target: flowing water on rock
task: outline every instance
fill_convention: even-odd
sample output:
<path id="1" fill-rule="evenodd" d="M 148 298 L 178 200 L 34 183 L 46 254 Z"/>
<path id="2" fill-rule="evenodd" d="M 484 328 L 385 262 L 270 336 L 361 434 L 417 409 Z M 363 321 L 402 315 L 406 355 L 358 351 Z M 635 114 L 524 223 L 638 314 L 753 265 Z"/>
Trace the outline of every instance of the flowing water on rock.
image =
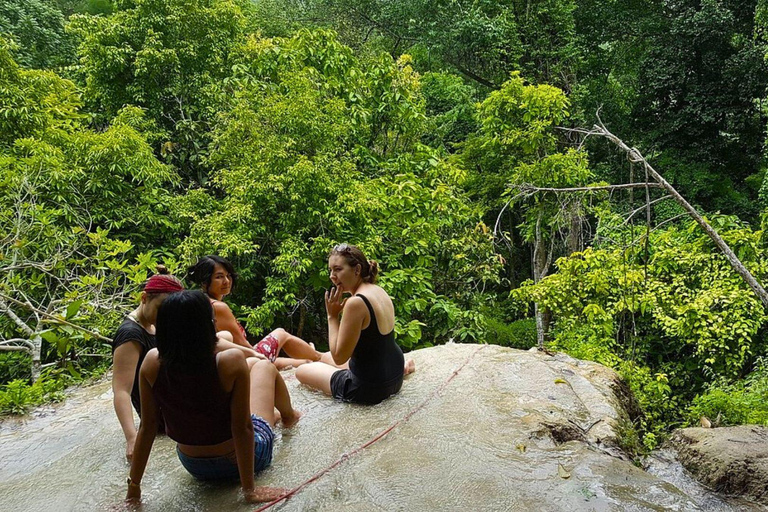
<path id="1" fill-rule="evenodd" d="M 451 345 L 412 352 L 418 370 L 407 379 L 400 394 L 374 408 L 338 403 L 299 385 L 290 371 L 284 374 L 295 404 L 305 415 L 291 432 L 279 428 L 273 466 L 257 476 L 257 485 L 296 487 L 415 410 L 471 356 L 470 362 L 439 394 L 378 442 L 353 456 L 272 510 L 313 511 L 553 510 L 700 510 L 698 502 L 665 480 L 605 453 L 597 436 L 608 435 L 606 416 L 615 415 L 604 371 L 590 363 L 490 346 L 472 357 L 478 346 Z M 120 505 L 129 468 L 124 460 L 122 435 L 112 409 L 109 382 L 75 391 L 66 403 L 39 411 L 30 417 L 6 420 L 0 426 L 0 511 L 106 510 Z M 255 510 L 239 497 L 237 483 L 212 485 L 197 482 L 179 465 L 172 440 L 160 436 L 155 443 L 142 485 L 145 511 Z M 575 432 L 587 432 L 583 439 L 571 439 L 551 425 L 575 425 Z"/>

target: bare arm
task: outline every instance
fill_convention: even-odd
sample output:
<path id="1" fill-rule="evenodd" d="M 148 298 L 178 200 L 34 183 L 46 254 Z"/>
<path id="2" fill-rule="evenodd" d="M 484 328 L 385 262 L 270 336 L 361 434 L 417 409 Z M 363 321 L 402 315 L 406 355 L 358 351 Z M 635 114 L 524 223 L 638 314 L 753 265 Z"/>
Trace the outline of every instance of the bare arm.
<path id="1" fill-rule="evenodd" d="M 215 353 L 219 353 L 229 349 L 236 349 L 241 352 L 247 357 L 255 357 L 261 359 L 266 359 L 266 356 L 256 351 L 248 344 L 248 348 L 223 339 L 219 338 L 216 345 L 215 349 Z"/>
<path id="2" fill-rule="evenodd" d="M 337 365 L 342 365 L 350 359 L 359 339 L 363 323 L 367 314 L 367 309 L 363 301 L 358 297 L 351 297 L 342 301 L 340 291 L 336 289 L 326 294 L 326 307 L 328 315 L 329 345 L 332 358 Z M 339 314 L 343 308 L 344 313 L 340 321 Z"/>
<path id="3" fill-rule="evenodd" d="M 216 325 L 216 329 L 220 331 L 225 330 L 230 332 L 233 338 L 233 342 L 238 345 L 248 348 L 252 348 L 241 331 L 241 327 L 234 316 L 230 308 L 224 303 L 220 301 L 213 302 L 213 308 L 215 313 Z"/>
<path id="4" fill-rule="evenodd" d="M 240 351 L 230 350 L 219 354 L 218 359 L 219 372 L 223 375 L 223 381 L 232 381 L 231 408 L 231 426 L 238 468 L 243 492 L 247 495 L 254 491 L 254 436 L 253 427 L 250 417 L 250 373 L 244 356 Z"/>
<path id="5" fill-rule="evenodd" d="M 157 350 L 153 349 L 147 355 L 141 368 L 139 379 L 142 415 L 141 421 L 136 441 L 134 455 L 131 466 L 130 477 L 126 500 L 140 500 L 141 496 L 140 482 L 143 476 L 158 428 L 157 407 L 152 390 L 153 385 L 159 370 L 159 360 Z"/>
<path id="6" fill-rule="evenodd" d="M 131 393 L 134 383 L 136 370 L 141 352 L 139 341 L 130 341 L 119 345 L 113 355 L 113 376 L 112 380 L 113 404 L 116 414 L 126 440 L 126 458 L 130 461 L 133 455 L 137 432 L 133 416 L 131 397 Z"/>
<path id="7" fill-rule="evenodd" d="M 223 383 L 233 381 L 231 399 L 231 426 L 242 489 L 246 500 L 252 503 L 270 501 L 283 495 L 288 490 L 280 488 L 254 486 L 254 436 L 250 405 L 250 372 L 242 352 L 234 350 L 229 350 L 220 354 L 217 361 L 219 370 Z"/>

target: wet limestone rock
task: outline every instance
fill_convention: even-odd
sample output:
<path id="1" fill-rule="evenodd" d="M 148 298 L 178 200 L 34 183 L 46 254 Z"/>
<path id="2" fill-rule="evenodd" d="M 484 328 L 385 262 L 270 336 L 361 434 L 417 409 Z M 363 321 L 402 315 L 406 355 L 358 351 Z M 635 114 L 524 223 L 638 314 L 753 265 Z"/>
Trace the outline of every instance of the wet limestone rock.
<path id="1" fill-rule="evenodd" d="M 679 462 L 699 480 L 711 488 L 723 493 L 748 497 L 760 503 L 768 505 L 768 428 L 754 425 L 740 425 L 742 426 L 715 428 L 689 428 L 676 430 L 668 443 L 677 451 Z"/>
<path id="2" fill-rule="evenodd" d="M 676 488 L 619 457 L 613 425 L 623 415 L 622 390 L 613 370 L 569 357 L 490 346 L 451 344 L 411 352 L 418 371 L 407 378 L 400 394 L 374 407 L 338 403 L 297 383 L 292 371 L 284 374 L 296 407 L 305 414 L 293 430 L 278 429 L 273 465 L 257 477 L 257 484 L 296 488 L 341 460 L 338 465 L 301 489 L 276 511 L 464 511 L 485 510 L 590 511 L 700 510 L 696 503 Z M 128 468 L 123 457 L 123 439 L 112 408 L 108 382 L 78 391 L 50 415 L 0 423 L 0 508 L 10 510 L 105 510 L 122 500 Z M 254 510 L 238 496 L 237 484 L 217 485 L 195 482 L 179 464 L 171 439 L 157 438 L 143 482 L 144 510 Z M 390 428 L 389 432 L 371 445 L 360 448 Z"/>

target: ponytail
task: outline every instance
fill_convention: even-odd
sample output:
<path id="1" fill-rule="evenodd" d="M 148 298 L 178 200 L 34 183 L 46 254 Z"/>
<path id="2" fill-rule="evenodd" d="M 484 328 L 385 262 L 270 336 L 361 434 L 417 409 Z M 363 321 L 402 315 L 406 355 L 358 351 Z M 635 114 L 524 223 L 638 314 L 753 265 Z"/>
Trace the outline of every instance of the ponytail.
<path id="1" fill-rule="evenodd" d="M 377 276 L 379 271 L 378 264 L 375 260 L 368 260 L 368 271 L 367 275 L 363 271 L 363 281 L 372 284 L 376 284 Z"/>

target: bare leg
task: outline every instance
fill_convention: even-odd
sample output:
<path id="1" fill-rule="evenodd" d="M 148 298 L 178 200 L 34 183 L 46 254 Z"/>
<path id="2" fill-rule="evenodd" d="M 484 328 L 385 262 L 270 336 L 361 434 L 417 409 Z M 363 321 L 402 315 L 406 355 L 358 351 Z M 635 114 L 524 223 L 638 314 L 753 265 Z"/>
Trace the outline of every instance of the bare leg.
<path id="1" fill-rule="evenodd" d="M 260 416 L 272 426 L 276 425 L 275 408 L 279 411 L 285 426 L 289 427 L 296 423 L 301 415 L 301 413 L 293 409 L 288 391 L 283 380 L 276 367 L 267 360 L 258 360 L 251 368 L 250 410 L 252 414 Z"/>
<path id="2" fill-rule="evenodd" d="M 416 371 L 415 361 L 412 359 L 407 359 L 404 364 L 404 375 L 408 375 Z"/>
<path id="3" fill-rule="evenodd" d="M 339 368 L 320 362 L 303 365 L 296 370 L 296 377 L 301 383 L 313 388 L 321 391 L 330 396 L 331 392 L 330 383 L 332 375 L 337 372 Z"/>
<path id="4" fill-rule="evenodd" d="M 310 344 L 300 338 L 289 333 L 281 327 L 269 333 L 279 341 L 279 349 L 284 350 L 288 356 L 296 361 L 302 360 L 319 361 L 321 354 Z M 298 366 L 298 363 L 293 365 Z M 303 362 L 299 364 L 305 364 Z"/>
<path id="5" fill-rule="evenodd" d="M 347 362 L 341 365 L 337 365 L 334 361 L 332 357 L 330 352 L 326 352 L 321 355 L 320 361 L 328 365 L 333 366 L 339 369 L 349 369 L 349 363 Z"/>
<path id="6" fill-rule="evenodd" d="M 284 370 L 298 367 L 304 364 L 314 362 L 308 359 L 298 359 L 282 357 L 277 357 L 274 362 L 274 363 L 278 370 Z"/>

